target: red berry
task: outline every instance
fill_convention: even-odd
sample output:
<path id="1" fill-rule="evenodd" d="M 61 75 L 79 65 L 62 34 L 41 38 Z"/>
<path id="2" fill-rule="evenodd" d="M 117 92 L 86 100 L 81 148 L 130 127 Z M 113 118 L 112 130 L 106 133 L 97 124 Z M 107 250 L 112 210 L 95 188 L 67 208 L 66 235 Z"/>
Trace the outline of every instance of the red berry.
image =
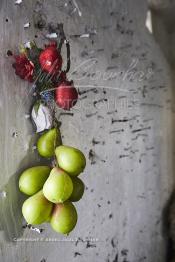
<path id="1" fill-rule="evenodd" d="M 64 81 L 56 88 L 55 95 L 55 101 L 58 106 L 63 109 L 68 110 L 73 107 L 76 103 L 78 98 L 78 93 L 75 87 L 74 86 L 72 81 Z"/>
<path id="2" fill-rule="evenodd" d="M 49 45 L 40 53 L 39 60 L 42 70 L 43 70 L 47 72 L 54 75 L 58 73 L 59 73 L 60 70 L 62 66 L 62 58 L 59 51 L 58 52 L 56 44 L 52 44 L 52 43 Z"/>

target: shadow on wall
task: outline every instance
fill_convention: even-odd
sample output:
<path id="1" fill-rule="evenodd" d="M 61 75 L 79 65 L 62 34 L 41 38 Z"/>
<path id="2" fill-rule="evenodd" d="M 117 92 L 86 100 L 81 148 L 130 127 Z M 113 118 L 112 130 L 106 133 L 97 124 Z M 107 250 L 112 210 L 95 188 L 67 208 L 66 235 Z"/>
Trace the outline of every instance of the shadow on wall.
<path id="1" fill-rule="evenodd" d="M 172 85 L 174 85 L 175 61 L 174 41 L 175 39 L 175 27 L 174 29 L 175 17 L 174 15 L 175 11 L 175 2 L 168 0 L 148 0 L 151 12 L 151 25 L 153 34 L 162 51 L 168 62 L 170 66 L 172 81 Z M 175 262 L 175 190 L 171 196 L 163 212 L 164 230 L 163 234 L 165 238 L 167 245 L 167 257 L 166 262 Z M 173 97 L 172 102 L 175 98 L 175 86 L 172 86 L 172 95 Z M 172 125 L 172 133 L 175 133 L 175 123 L 173 120 Z M 172 155 L 175 150 L 175 138 L 173 142 Z M 172 106 L 172 111 L 175 112 L 174 104 Z M 175 170 L 175 164 L 173 164 L 173 170 Z"/>
<path id="2" fill-rule="evenodd" d="M 44 160 L 40 159 L 37 154 L 33 152 L 32 148 L 35 143 L 33 140 L 35 140 L 36 142 L 37 136 L 34 137 L 36 138 L 32 139 L 31 138 L 29 149 L 26 155 L 20 163 L 18 168 L 15 174 L 13 174 L 6 185 L 0 189 L 1 194 L 0 203 L 0 228 L 4 233 L 6 241 L 14 241 L 15 238 L 19 238 L 23 233 L 23 228 L 24 220 L 22 214 L 22 210 L 21 212 L 23 202 L 26 198 L 26 196 L 19 191 L 18 180 L 19 182 L 19 177 L 24 170 L 32 166 L 36 166 L 38 164 L 43 164 L 43 160 L 45 164 L 47 164 Z"/>
<path id="3" fill-rule="evenodd" d="M 175 192 L 173 192 L 163 212 L 164 230 L 164 236 L 165 234 L 166 236 L 168 231 L 167 243 L 167 252 L 166 261 L 169 262 L 175 262 L 175 255 L 174 257 L 175 251 Z"/>

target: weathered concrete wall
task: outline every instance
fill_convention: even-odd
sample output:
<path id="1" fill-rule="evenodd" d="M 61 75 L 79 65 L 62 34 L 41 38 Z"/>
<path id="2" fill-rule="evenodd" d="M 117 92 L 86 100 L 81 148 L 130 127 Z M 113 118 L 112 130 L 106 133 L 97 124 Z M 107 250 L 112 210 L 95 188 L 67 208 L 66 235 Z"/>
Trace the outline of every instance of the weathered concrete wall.
<path id="1" fill-rule="evenodd" d="M 172 142 L 173 128 L 173 102 L 171 78 L 168 65 L 158 45 L 145 27 L 145 22 L 147 7 L 146 1 L 135 0 L 131 1 L 77 0 L 80 11 L 72 12 L 74 4 L 54 0 L 42 1 L 38 4 L 34 1 L 24 1 L 20 6 L 14 5 L 12 1 L 3 0 L 0 4 L 1 33 L 0 44 L 1 48 L 0 73 L 1 78 L 0 115 L 1 163 L 0 168 L 1 190 L 6 190 L 8 196 L 0 201 L 0 226 L 2 230 L 0 245 L 0 261 L 7 262 L 36 262 L 44 259 L 48 262 L 64 261 L 99 262 L 106 261 L 133 262 L 146 261 L 150 262 L 157 261 L 161 262 L 165 261 L 166 246 L 162 228 L 162 213 L 173 187 L 173 146 Z M 35 138 L 30 121 L 24 117 L 29 111 L 31 99 L 28 95 L 28 86 L 15 76 L 9 60 L 6 55 L 7 49 L 14 50 L 21 43 L 36 38 L 37 43 L 44 43 L 47 29 L 40 30 L 34 27 L 33 19 L 37 20 L 41 13 L 47 23 L 64 23 L 65 32 L 71 41 L 72 71 L 69 76 L 73 79 L 80 90 L 80 99 L 76 107 L 72 110 L 73 115 L 63 115 L 59 117 L 62 122 L 63 143 L 81 148 L 89 158 L 86 171 L 82 178 L 85 182 L 87 187 L 84 197 L 77 205 L 79 219 L 77 227 L 69 237 L 73 239 L 80 237 L 78 242 L 70 242 L 60 241 L 67 239 L 53 232 L 49 226 L 44 226 L 45 230 L 41 235 L 28 230 L 22 231 L 21 203 L 22 199 L 16 184 L 20 170 L 41 160 L 33 152 Z M 28 238 L 44 240 L 12 242 L 13 237 L 19 238 Z M 71 36 L 85 33 L 92 33 L 90 38 L 76 38 Z M 94 243 L 81 242 L 91 237 L 99 240 Z M 31 24 L 30 28 L 24 30 L 23 26 L 28 20 Z M 45 238 L 51 238 L 52 242 L 47 242 Z M 18 133 L 17 137 L 12 136 L 14 132 Z M 57 237 L 57 242 L 53 241 Z"/>

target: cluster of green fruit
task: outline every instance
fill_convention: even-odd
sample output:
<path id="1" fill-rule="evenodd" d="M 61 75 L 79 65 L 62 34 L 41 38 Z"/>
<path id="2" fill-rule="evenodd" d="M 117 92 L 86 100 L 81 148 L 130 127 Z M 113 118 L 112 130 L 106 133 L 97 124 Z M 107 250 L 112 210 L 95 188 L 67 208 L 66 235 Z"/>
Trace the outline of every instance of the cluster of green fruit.
<path id="1" fill-rule="evenodd" d="M 61 145 L 61 138 L 60 131 L 56 128 L 52 128 L 40 136 L 37 143 L 37 148 L 40 155 L 44 157 L 49 158 L 56 156 L 57 162 L 57 166 L 51 169 L 49 166 L 38 166 L 29 168 L 22 173 L 19 180 L 19 185 L 20 191 L 30 196 L 23 204 L 22 211 L 24 217 L 27 223 L 36 225 L 49 221 L 53 229 L 58 233 L 67 234 L 75 227 L 77 220 L 77 212 L 75 207 L 72 203 L 80 200 L 84 192 L 84 183 L 77 176 L 84 170 L 86 163 L 85 157 L 81 151 L 72 147 Z"/>

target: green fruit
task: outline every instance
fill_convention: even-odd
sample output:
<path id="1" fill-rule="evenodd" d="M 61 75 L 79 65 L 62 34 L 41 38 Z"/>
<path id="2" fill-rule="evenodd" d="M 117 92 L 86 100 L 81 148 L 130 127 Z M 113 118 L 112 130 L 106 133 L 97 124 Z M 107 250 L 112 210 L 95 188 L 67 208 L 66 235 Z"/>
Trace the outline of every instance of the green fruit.
<path id="1" fill-rule="evenodd" d="M 66 171 L 68 173 L 72 176 L 78 176 L 84 169 L 86 165 L 86 160 L 84 154 L 79 150 L 75 148 L 67 146 L 58 146 L 55 151 L 59 167 Z"/>
<path id="2" fill-rule="evenodd" d="M 46 221 L 51 213 L 52 212 L 53 204 L 46 199 L 43 194 L 42 190 L 36 194 L 28 198 L 23 204 L 22 209 L 22 213 L 27 223 L 32 224 L 40 224 Z"/>
<path id="3" fill-rule="evenodd" d="M 66 202 L 62 204 L 58 204 L 54 207 L 50 223 L 52 227 L 56 232 L 64 234 L 67 234 L 71 232 L 75 226 L 77 222 L 77 212 L 73 204 L 72 203 L 67 201 L 68 202 Z"/>
<path id="4" fill-rule="evenodd" d="M 54 128 L 47 131 L 42 135 L 40 137 L 38 140 L 37 144 L 37 148 L 40 155 L 44 157 L 49 158 L 54 156 L 56 146 L 57 146 L 61 144 L 61 138 L 60 131 L 56 128 Z"/>
<path id="5" fill-rule="evenodd" d="M 50 223 L 52 212 L 51 212 L 49 216 L 46 220 L 45 222 L 48 223 Z"/>
<path id="6" fill-rule="evenodd" d="M 48 179 L 46 181 L 43 188 L 43 193 L 46 198 L 50 201 L 54 203 L 62 203 L 68 199 L 72 193 L 73 189 L 73 184 L 71 179 L 68 174 L 59 168 L 55 167 L 56 168 L 53 168 Z"/>
<path id="7" fill-rule="evenodd" d="M 51 170 L 50 167 L 46 166 L 35 166 L 37 167 L 33 167 L 26 170 L 21 174 L 19 181 L 19 190 L 27 195 L 32 195 L 36 193 L 40 190 L 41 190 L 50 173 Z"/>
<path id="8" fill-rule="evenodd" d="M 84 183 L 77 177 L 72 177 L 73 187 L 73 191 L 69 199 L 70 201 L 74 202 L 78 201 L 82 198 L 84 191 L 84 187 L 85 189 Z"/>

